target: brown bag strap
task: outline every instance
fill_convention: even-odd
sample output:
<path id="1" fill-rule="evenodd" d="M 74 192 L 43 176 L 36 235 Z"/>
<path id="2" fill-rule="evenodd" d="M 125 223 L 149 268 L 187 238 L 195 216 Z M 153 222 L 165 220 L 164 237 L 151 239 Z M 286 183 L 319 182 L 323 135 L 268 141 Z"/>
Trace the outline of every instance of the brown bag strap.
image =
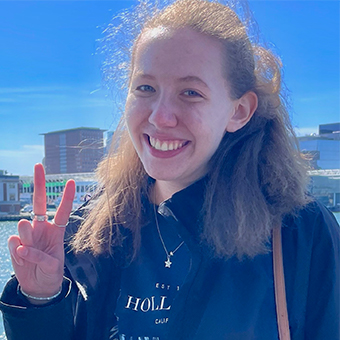
<path id="1" fill-rule="evenodd" d="M 282 250 L 281 229 L 281 225 L 277 228 L 273 228 L 273 255 L 274 277 L 275 295 L 276 305 L 277 319 L 279 335 L 279 340 L 290 340 L 290 334 L 288 316 L 286 298 L 285 286 L 283 265 Z"/>

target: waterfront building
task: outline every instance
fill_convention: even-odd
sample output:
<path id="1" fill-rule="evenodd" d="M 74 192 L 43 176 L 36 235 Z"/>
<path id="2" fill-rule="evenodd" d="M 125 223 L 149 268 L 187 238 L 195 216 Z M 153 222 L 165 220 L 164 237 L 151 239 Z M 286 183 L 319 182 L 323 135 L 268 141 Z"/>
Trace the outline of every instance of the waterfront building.
<path id="1" fill-rule="evenodd" d="M 20 191 L 20 201 L 23 208 L 26 205 L 31 205 L 33 202 L 33 188 L 34 190 L 33 181 L 33 176 L 21 176 L 19 177 Z"/>
<path id="2" fill-rule="evenodd" d="M 316 198 L 333 211 L 340 211 L 340 123 L 333 123 L 329 124 L 320 124 L 318 134 L 314 134 L 302 137 L 298 137 L 299 145 L 302 152 L 307 154 L 310 161 L 311 170 L 308 174 L 311 176 L 310 191 Z"/>
<path id="3" fill-rule="evenodd" d="M 44 133 L 45 157 L 44 162 L 46 174 L 59 174 L 82 173 L 93 172 L 104 155 L 103 131 L 106 131 L 98 128 L 91 128 L 81 127 L 72 129 L 49 132 L 50 133 Z"/>
<path id="4" fill-rule="evenodd" d="M 309 172 L 311 179 L 310 187 L 310 191 L 317 199 L 331 210 L 334 211 L 340 211 L 340 169 L 333 169 L 331 170 L 313 170 Z"/>
<path id="5" fill-rule="evenodd" d="M 73 205 L 73 209 L 78 208 L 88 197 L 92 195 L 97 185 L 94 173 L 76 173 L 72 174 L 46 174 L 46 185 L 47 207 L 57 207 L 60 203 L 63 191 L 67 180 L 71 179 L 75 180 L 76 187 L 76 191 L 74 200 Z M 33 192 L 34 188 L 33 181 L 33 176 L 21 176 L 20 179 L 20 195 L 25 198 L 29 197 L 31 201 L 26 203 L 32 203 Z"/>
<path id="6" fill-rule="evenodd" d="M 340 122 L 337 123 L 324 124 L 320 124 L 319 127 L 319 135 L 325 135 L 329 134 L 331 135 L 335 133 L 339 133 L 340 131 Z"/>
<path id="7" fill-rule="evenodd" d="M 20 205 L 19 180 L 19 176 L 8 175 L 6 171 L 0 169 L 0 214 L 15 214 L 20 212 Z"/>
<path id="8" fill-rule="evenodd" d="M 301 152 L 308 154 L 308 156 L 311 160 L 311 168 L 316 170 L 319 169 L 340 169 L 340 123 L 334 123 L 330 124 L 325 124 L 319 125 L 319 133 L 301 137 L 298 137 L 299 144 Z"/>

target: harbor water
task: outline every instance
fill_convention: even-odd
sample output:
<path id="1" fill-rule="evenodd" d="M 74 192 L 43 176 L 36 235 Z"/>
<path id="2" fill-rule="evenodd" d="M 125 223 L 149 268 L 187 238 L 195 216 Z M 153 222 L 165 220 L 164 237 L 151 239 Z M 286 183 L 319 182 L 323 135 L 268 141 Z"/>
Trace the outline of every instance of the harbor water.
<path id="1" fill-rule="evenodd" d="M 12 273 L 12 267 L 8 250 L 7 245 L 7 240 L 10 235 L 17 234 L 17 222 L 11 221 L 6 221 L 4 222 L 0 222 L 0 292 L 2 292 L 4 286 L 7 281 Z M 6 338 L 4 332 L 1 312 L 0 314 L 0 340 L 5 340 Z M 340 224 L 340 212 L 333 213 Z"/>
<path id="2" fill-rule="evenodd" d="M 0 292 L 2 292 L 4 286 L 10 277 L 12 273 L 12 267 L 9 252 L 7 246 L 7 241 L 10 235 L 17 234 L 17 222 L 13 221 L 6 221 L 4 222 L 0 222 Z M 3 326 L 1 312 L 0 314 L 0 340 L 4 340 L 6 339 Z"/>

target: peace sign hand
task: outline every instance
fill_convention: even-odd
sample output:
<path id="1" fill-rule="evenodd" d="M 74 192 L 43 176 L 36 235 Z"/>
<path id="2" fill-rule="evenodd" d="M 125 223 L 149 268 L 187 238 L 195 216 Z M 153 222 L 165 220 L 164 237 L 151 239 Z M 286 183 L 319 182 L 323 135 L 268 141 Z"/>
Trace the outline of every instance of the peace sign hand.
<path id="1" fill-rule="evenodd" d="M 35 297 L 48 297 L 52 296 L 58 292 L 62 284 L 64 267 L 64 240 L 65 226 L 67 223 L 72 209 L 72 205 L 75 193 L 75 181 L 69 180 L 66 184 L 61 202 L 54 217 L 55 224 L 47 221 L 41 221 L 34 219 L 32 223 L 27 220 L 20 220 L 18 224 L 18 230 L 19 236 L 11 236 L 8 241 L 8 244 L 15 273 L 23 292 Z M 44 167 L 40 164 L 36 164 L 34 171 L 34 181 L 33 210 L 36 215 L 46 216 L 46 193 Z M 29 300 L 33 303 L 41 304 L 36 300 Z"/>

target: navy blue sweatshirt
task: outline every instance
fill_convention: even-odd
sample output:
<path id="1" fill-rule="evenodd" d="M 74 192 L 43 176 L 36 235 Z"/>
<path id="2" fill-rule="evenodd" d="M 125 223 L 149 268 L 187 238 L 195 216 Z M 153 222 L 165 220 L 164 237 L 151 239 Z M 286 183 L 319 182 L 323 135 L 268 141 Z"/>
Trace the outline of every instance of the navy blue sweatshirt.
<path id="1" fill-rule="evenodd" d="M 37 340 L 72 340 L 76 339 L 89 340 L 119 339 L 130 340 L 189 340 L 273 340 L 278 338 L 272 263 L 272 254 L 259 255 L 252 259 L 240 261 L 233 257 L 227 261 L 211 258 L 199 241 L 199 215 L 203 193 L 202 183 L 198 182 L 176 194 L 164 203 L 159 221 L 168 249 L 175 249 L 180 242 L 185 242 L 173 256 L 171 268 L 164 268 L 166 255 L 159 237 L 154 219 L 143 229 L 141 255 L 128 266 L 124 267 L 112 258 L 103 256 L 95 257 L 88 253 L 75 255 L 72 251 L 66 253 L 65 279 L 61 296 L 46 306 L 38 307 L 29 305 L 17 290 L 17 282 L 15 277 L 10 280 L 3 292 L 0 303 L 8 340 L 32 339 Z M 283 255 L 289 320 L 292 340 L 339 340 L 339 227 L 331 213 L 316 201 L 299 211 L 297 217 L 288 216 L 284 219 L 282 231 Z M 74 233 L 81 220 L 73 219 L 67 229 L 68 236 Z M 151 204 L 146 210 L 153 209 Z"/>

